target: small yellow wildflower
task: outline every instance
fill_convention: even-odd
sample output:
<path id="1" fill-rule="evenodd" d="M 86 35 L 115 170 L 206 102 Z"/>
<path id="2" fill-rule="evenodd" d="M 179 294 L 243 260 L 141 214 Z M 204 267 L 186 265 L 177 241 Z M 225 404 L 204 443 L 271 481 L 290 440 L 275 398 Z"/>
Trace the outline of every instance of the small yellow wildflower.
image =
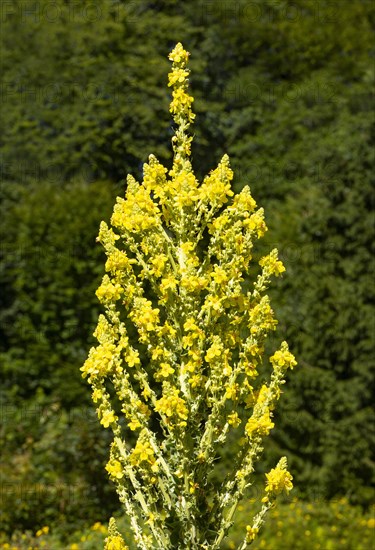
<path id="1" fill-rule="evenodd" d="M 239 388 L 238 384 L 231 384 L 226 387 L 226 393 L 225 395 L 226 399 L 231 399 L 235 401 L 237 398 Z"/>
<path id="2" fill-rule="evenodd" d="M 129 429 L 133 431 L 134 431 L 138 428 L 141 427 L 141 424 L 137 418 L 133 417 L 129 423 L 128 424 Z"/>
<path id="3" fill-rule="evenodd" d="M 95 388 L 93 391 L 92 395 L 92 399 L 94 403 L 96 403 L 103 398 L 103 390 L 100 388 Z"/>
<path id="4" fill-rule="evenodd" d="M 183 328 L 184 328 L 185 331 L 197 331 L 198 329 L 198 327 L 195 322 L 194 318 L 188 318 L 184 324 Z"/>
<path id="5" fill-rule="evenodd" d="M 141 362 L 139 357 L 139 353 L 138 351 L 131 348 L 125 357 L 125 359 L 129 367 L 133 367 L 140 364 Z"/>
<path id="6" fill-rule="evenodd" d="M 163 362 L 161 363 L 160 364 L 160 369 L 158 373 L 161 376 L 165 378 L 167 378 L 176 371 L 175 370 L 169 363 Z"/>
<path id="7" fill-rule="evenodd" d="M 124 475 L 124 472 L 121 464 L 118 460 L 112 459 L 106 464 L 106 469 L 111 476 L 117 479 L 121 479 Z"/>
<path id="8" fill-rule="evenodd" d="M 213 273 L 212 272 L 212 277 L 215 282 L 220 285 L 223 283 L 226 283 L 228 280 L 228 276 L 226 272 L 222 267 L 216 266 L 215 265 L 215 269 Z"/>
<path id="9" fill-rule="evenodd" d="M 36 535 L 34 536 L 39 537 L 45 534 L 48 534 L 49 530 L 49 527 L 47 526 L 45 526 L 38 530 L 37 529 Z"/>
<path id="10" fill-rule="evenodd" d="M 223 351 L 223 346 L 218 337 L 217 337 L 213 343 L 207 350 L 205 357 L 206 362 L 211 362 L 222 355 Z"/>
<path id="11" fill-rule="evenodd" d="M 153 267 L 152 271 L 155 276 L 159 277 L 163 274 L 167 260 L 167 256 L 164 254 L 160 254 L 150 260 Z"/>
<path id="12" fill-rule="evenodd" d="M 100 421 L 102 425 L 106 428 L 107 428 L 114 422 L 118 419 L 112 410 L 105 410 L 103 413 Z"/>

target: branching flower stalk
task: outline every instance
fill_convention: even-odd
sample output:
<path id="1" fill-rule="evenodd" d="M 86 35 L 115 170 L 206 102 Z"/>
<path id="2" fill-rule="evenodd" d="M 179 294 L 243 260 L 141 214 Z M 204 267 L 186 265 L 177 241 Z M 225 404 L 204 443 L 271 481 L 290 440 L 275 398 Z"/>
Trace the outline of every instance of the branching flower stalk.
<path id="1" fill-rule="evenodd" d="M 92 387 L 92 395 L 101 424 L 114 432 L 109 461 L 106 468 L 128 515 L 137 547 L 142 550 L 212 550 L 219 549 L 232 524 L 237 506 L 253 480 L 254 466 L 263 449 L 263 440 L 274 426 L 272 412 L 280 396 L 286 370 L 297 364 L 285 341 L 270 359 L 271 373 L 268 384 L 259 382 L 266 372 L 263 360 L 265 339 L 277 324 L 266 292 L 272 276 L 278 276 L 285 270 L 276 249 L 261 259 L 258 277 L 249 291 L 244 290 L 244 279 L 248 276 L 254 241 L 262 237 L 267 229 L 262 208 L 258 208 L 247 186 L 236 196 L 231 189 L 232 173 L 228 156 L 224 155 L 218 166 L 200 184 L 194 175 L 190 159 L 192 138 L 187 132 L 195 117 L 191 108 L 193 100 L 188 91 L 188 53 L 178 43 L 169 56 L 173 63 L 169 78 L 172 94 L 170 109 L 177 127 L 172 140 L 174 154 L 173 165 L 169 172 L 152 154 L 144 167 L 142 184 L 128 175 L 125 199 L 118 196 L 109 227 L 102 221 L 98 238 L 107 254 L 106 272 L 96 294 L 105 308 L 105 315 L 100 315 L 95 334 L 99 344 L 91 350 L 82 370 Z M 292 488 L 291 476 L 287 470 L 286 458 L 282 458 L 276 467 L 268 473 L 261 508 L 248 526 L 238 550 L 243 550 L 252 543 L 277 495 Z M 232 431 L 237 435 L 238 450 L 230 471 L 222 481 L 213 475 L 221 460 L 220 452 Z M 127 547 L 112 518 L 106 543 L 106 550 L 119 550 Z"/>

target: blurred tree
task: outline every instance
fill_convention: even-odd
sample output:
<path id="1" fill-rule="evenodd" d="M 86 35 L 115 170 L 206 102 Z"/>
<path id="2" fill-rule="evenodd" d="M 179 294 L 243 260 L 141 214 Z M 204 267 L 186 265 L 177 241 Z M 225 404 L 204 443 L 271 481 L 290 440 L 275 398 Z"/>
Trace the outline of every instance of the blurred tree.
<path id="1" fill-rule="evenodd" d="M 316 127 L 299 146 L 301 156 L 307 159 L 295 196 L 288 196 L 283 216 L 276 219 L 275 232 L 283 243 L 285 260 L 290 264 L 289 276 L 280 286 L 280 297 L 284 296 L 284 311 L 282 315 L 286 332 L 294 342 L 295 350 L 300 357 L 301 366 L 285 403 L 285 410 L 280 409 L 282 430 L 277 437 L 282 447 L 287 446 L 293 453 L 303 486 L 307 492 L 319 490 L 329 496 L 344 492 L 356 499 L 370 502 L 372 498 L 373 466 L 372 451 L 375 441 L 372 405 L 374 372 L 372 358 L 374 354 L 374 194 L 374 115 L 368 108 L 371 103 L 366 74 L 361 82 L 352 85 L 345 98 L 341 96 L 340 111 L 326 128 Z M 315 470 L 306 469 L 306 462 L 310 462 Z"/>
<path id="2" fill-rule="evenodd" d="M 131 2 L 127 4 L 108 0 L 74 3 L 59 1 L 52 4 L 46 0 L 38 2 L 11 2 L 3 16 L 2 54 L 3 68 L 2 80 L 4 113 L 1 151 L 5 177 L 18 180 L 33 177 L 39 179 L 58 178 L 62 181 L 77 173 L 83 173 L 87 177 L 107 177 L 117 180 L 130 170 L 139 170 L 139 163 L 146 158 L 151 144 L 154 151 L 162 157 L 168 157 L 168 121 L 166 116 L 168 100 L 164 84 L 167 67 L 165 53 L 168 49 L 172 28 L 177 33 L 182 24 L 182 18 L 149 8 L 149 2 Z"/>
<path id="3" fill-rule="evenodd" d="M 7 290 L 1 312 L 2 352 L 2 389 L 25 398 L 33 394 L 37 388 L 42 388 L 45 392 L 58 394 L 65 405 L 77 404 L 83 396 L 82 385 L 77 367 L 85 357 L 88 336 L 93 328 L 98 309 L 94 294 L 102 273 L 101 262 L 101 252 L 95 243 L 99 223 L 104 214 L 109 214 L 115 194 L 115 186 L 104 182 L 92 184 L 77 181 L 58 188 L 54 182 L 39 182 L 35 185 L 18 186 L 17 201 L 10 203 L 4 211 L 0 226 L 2 248 L 0 285 Z"/>
<path id="4" fill-rule="evenodd" d="M 8 197 L 0 224 L 1 253 L 0 258 L 0 287 L 5 291 L 1 295 L 0 332 L 0 389 L 0 446 L 2 450 L 2 465 L 0 469 L 0 521 L 2 528 L 11 531 L 17 526 L 32 529 L 50 522 L 67 523 L 72 531 L 80 522 L 95 521 L 118 504 L 103 472 L 109 450 L 106 435 L 99 429 L 88 404 L 89 396 L 81 380 L 79 367 L 85 356 L 98 311 L 94 294 L 102 275 L 102 251 L 95 243 L 99 221 L 111 211 L 116 189 L 114 185 L 103 182 L 92 184 L 76 181 L 59 188 L 54 181 L 20 186 L 12 190 L 18 201 Z"/>

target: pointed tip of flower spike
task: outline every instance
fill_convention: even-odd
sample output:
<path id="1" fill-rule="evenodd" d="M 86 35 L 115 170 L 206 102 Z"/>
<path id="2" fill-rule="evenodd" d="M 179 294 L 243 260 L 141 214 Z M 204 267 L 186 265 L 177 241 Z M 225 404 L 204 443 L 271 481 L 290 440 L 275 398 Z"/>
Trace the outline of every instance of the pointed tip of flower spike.
<path id="1" fill-rule="evenodd" d="M 274 495 L 275 496 L 279 494 L 284 491 L 287 493 L 293 489 L 292 479 L 293 478 L 287 469 L 287 459 L 284 455 L 279 461 L 276 468 L 270 470 L 270 472 L 266 474 L 266 492 Z"/>
<path id="2" fill-rule="evenodd" d="M 128 174 L 126 178 L 127 184 L 128 186 L 133 184 L 133 185 L 137 183 L 136 179 L 130 174 Z"/>
<path id="3" fill-rule="evenodd" d="M 115 519 L 112 516 L 109 521 L 108 536 L 105 540 L 105 550 L 129 550 L 118 530 Z"/>
<path id="4" fill-rule="evenodd" d="M 187 63 L 190 53 L 186 51 L 183 47 L 181 42 L 178 42 L 169 55 L 169 60 L 173 61 L 175 63 Z"/>
<path id="5" fill-rule="evenodd" d="M 191 108 L 194 98 L 188 92 L 189 82 L 188 78 L 190 71 L 186 67 L 190 53 L 183 49 L 182 43 L 178 43 L 169 55 L 169 59 L 173 62 L 172 69 L 168 75 L 168 86 L 172 87 L 172 100 L 170 104 L 170 111 L 177 126 L 175 134 L 172 138 L 172 145 L 174 152 L 174 158 L 173 169 L 171 175 L 174 176 L 184 170 L 190 171 L 191 169 L 189 158 L 191 153 L 191 144 L 192 138 L 186 134 L 186 129 L 194 122 L 195 116 Z"/>

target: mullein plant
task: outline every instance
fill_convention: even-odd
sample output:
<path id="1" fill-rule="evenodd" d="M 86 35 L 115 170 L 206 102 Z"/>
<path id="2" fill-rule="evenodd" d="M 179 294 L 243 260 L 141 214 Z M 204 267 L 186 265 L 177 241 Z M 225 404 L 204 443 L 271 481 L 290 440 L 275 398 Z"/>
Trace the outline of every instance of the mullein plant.
<path id="1" fill-rule="evenodd" d="M 111 219 L 111 227 L 102 221 L 98 238 L 107 255 L 106 272 L 96 294 L 105 309 L 94 333 L 99 343 L 91 350 L 82 370 L 92 387 L 92 395 L 101 424 L 114 433 L 106 469 L 128 516 L 136 545 L 140 550 L 219 549 L 232 524 L 237 505 L 253 482 L 254 466 L 263 449 L 263 441 L 274 426 L 272 412 L 280 395 L 286 371 L 297 364 L 285 341 L 269 360 L 272 367 L 267 383 L 259 382 L 266 337 L 277 325 L 266 291 L 272 276 L 279 276 L 285 269 L 275 249 L 260 260 L 259 274 L 248 291 L 243 283 L 248 274 L 254 241 L 262 237 L 267 229 L 262 208 L 258 208 L 247 186 L 236 196 L 231 189 L 232 172 L 227 154 L 200 184 L 195 177 L 190 159 L 192 137 L 186 132 L 195 118 L 191 108 L 193 100 L 188 91 L 188 54 L 179 42 L 168 57 L 173 63 L 168 80 L 173 93 L 170 108 L 176 127 L 173 139 L 173 166 L 169 171 L 152 154 L 144 165 L 142 184 L 128 175 L 125 199 L 118 197 Z M 263 496 L 256 514 L 249 523 L 237 550 L 242 550 L 251 545 L 278 494 L 293 488 L 285 457 L 266 476 Z M 213 474 L 222 461 L 220 453 L 232 431 L 238 443 L 233 461 L 222 480 Z M 127 549 L 126 544 L 112 517 L 105 550 Z"/>

